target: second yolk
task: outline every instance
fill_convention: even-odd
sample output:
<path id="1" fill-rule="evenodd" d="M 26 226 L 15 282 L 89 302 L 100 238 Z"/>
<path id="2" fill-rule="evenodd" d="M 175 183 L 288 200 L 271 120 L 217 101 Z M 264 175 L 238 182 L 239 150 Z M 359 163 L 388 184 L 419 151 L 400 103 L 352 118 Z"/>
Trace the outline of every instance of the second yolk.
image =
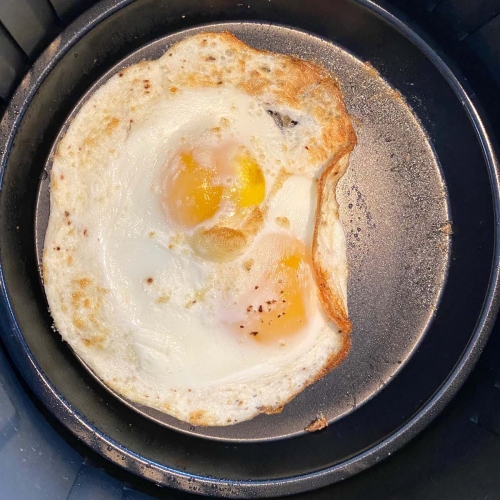
<path id="1" fill-rule="evenodd" d="M 257 343 L 274 343 L 282 341 L 295 334 L 305 326 L 308 320 L 308 309 L 307 304 L 311 291 L 311 280 L 310 267 L 301 248 L 294 248 L 292 252 L 283 254 L 269 266 L 262 279 L 250 295 L 244 319 L 233 325 L 233 330 L 237 330 L 246 335 L 250 335 Z"/>

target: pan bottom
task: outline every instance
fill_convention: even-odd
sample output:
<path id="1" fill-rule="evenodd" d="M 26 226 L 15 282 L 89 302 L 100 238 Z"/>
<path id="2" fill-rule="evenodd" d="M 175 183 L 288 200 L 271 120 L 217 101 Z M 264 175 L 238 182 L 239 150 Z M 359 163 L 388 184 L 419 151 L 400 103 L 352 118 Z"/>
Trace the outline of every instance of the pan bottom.
<path id="1" fill-rule="evenodd" d="M 158 59 L 173 43 L 201 31 L 229 31 L 251 46 L 317 61 L 334 74 L 338 80 L 358 137 L 358 143 L 351 157 L 350 168 L 338 186 L 340 213 L 347 237 L 350 275 L 348 304 L 353 325 L 351 350 L 346 360 L 335 370 L 300 394 L 278 415 L 261 415 L 250 421 L 227 427 L 194 427 L 153 409 L 117 397 L 144 416 L 170 428 L 204 438 L 227 441 L 267 441 L 300 435 L 319 412 L 331 423 L 350 413 L 385 387 L 410 357 L 425 334 L 436 311 L 447 274 L 451 243 L 451 228 L 447 192 L 439 162 L 423 127 L 403 98 L 370 65 L 358 59 L 341 47 L 305 32 L 280 26 L 248 22 L 244 23 L 219 23 L 182 31 L 156 40 L 124 58 L 91 87 L 66 121 L 58 137 L 62 137 L 71 120 L 94 90 L 120 69 L 144 59 Z M 35 222 L 38 265 L 40 270 L 43 244 L 49 213 L 49 179 L 45 174 L 40 181 Z M 51 161 L 50 156 L 45 171 L 50 173 Z"/>

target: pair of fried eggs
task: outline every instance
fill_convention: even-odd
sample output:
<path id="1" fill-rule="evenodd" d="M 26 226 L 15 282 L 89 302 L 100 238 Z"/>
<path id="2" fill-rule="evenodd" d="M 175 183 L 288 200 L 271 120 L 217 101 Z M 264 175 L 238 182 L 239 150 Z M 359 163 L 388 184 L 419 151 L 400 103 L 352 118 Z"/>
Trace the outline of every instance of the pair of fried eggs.
<path id="1" fill-rule="evenodd" d="M 221 85 L 182 85 L 177 78 L 165 81 L 161 61 L 170 57 L 167 53 L 162 59 L 120 72 L 100 88 L 81 109 L 57 148 L 51 175 L 51 210 L 44 250 L 44 274 L 46 294 L 58 331 L 104 382 L 128 399 L 148 405 L 197 425 L 223 425 L 245 420 L 263 412 L 274 413 L 303 388 L 326 372 L 334 357 L 345 355 L 345 334 L 324 310 L 314 265 L 313 244 L 318 232 L 318 178 L 326 162 L 308 162 L 308 140 L 315 125 L 311 114 L 231 84 L 231 76 Z M 338 280 L 340 300 L 345 304 L 347 271 L 345 241 L 337 212 L 321 213 L 321 223 L 333 237 L 329 250 L 332 268 L 346 270 Z M 211 35 L 228 56 L 228 41 L 219 34 Z M 138 85 L 142 88 L 140 98 L 126 95 Z M 204 35 L 191 38 L 202 45 Z"/>

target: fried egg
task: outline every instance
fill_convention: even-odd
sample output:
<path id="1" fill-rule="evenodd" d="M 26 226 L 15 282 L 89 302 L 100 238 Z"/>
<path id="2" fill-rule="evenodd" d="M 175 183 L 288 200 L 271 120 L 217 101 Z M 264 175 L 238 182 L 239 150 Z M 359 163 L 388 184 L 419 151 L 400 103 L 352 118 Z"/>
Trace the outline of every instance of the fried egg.
<path id="1" fill-rule="evenodd" d="M 206 33 L 187 38 L 171 48 L 157 61 L 145 61 L 120 71 L 99 88 L 80 109 L 56 149 L 52 165 L 50 215 L 43 253 L 44 287 L 57 331 L 105 384 L 132 402 L 144 404 L 196 425 L 227 425 L 247 420 L 260 413 L 276 413 L 299 392 L 336 366 L 347 355 L 351 325 L 347 313 L 347 268 L 346 245 L 335 196 L 336 184 L 345 171 L 356 139 L 334 78 L 317 65 L 287 56 L 254 50 L 228 33 Z"/>

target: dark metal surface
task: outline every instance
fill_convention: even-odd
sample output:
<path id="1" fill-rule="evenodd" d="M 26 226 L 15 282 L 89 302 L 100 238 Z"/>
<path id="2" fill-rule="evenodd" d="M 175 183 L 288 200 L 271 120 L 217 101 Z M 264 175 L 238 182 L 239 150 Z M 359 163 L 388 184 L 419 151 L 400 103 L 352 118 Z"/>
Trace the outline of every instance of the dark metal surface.
<path id="1" fill-rule="evenodd" d="M 67 21 L 74 19 L 75 15 L 80 13 L 89 8 L 94 4 L 96 0 L 44 0 L 49 1 L 51 5 L 59 17 L 61 19 Z"/>
<path id="2" fill-rule="evenodd" d="M 37 52 L 41 44 L 54 34 L 54 25 L 56 22 L 56 17 L 52 9 L 48 3 L 35 0 L 2 0 L 0 3 L 0 19 L 2 23 L 26 54 L 31 55 Z"/>
<path id="3" fill-rule="evenodd" d="M 189 1 L 175 7 L 159 2 L 138 2 L 112 15 L 112 4 L 102 4 L 54 42 L 34 68 L 16 96 L 2 124 L 3 184 L 0 205 L 3 228 L 0 243 L 4 287 L 8 294 L 13 331 L 3 336 L 17 365 L 40 398 L 79 437 L 108 458 L 149 479 L 187 489 L 223 495 L 277 495 L 316 487 L 349 476 L 385 457 L 418 432 L 444 405 L 467 375 L 484 342 L 496 310 L 494 291 L 497 278 L 494 221 L 498 211 L 497 174 L 490 145 L 475 109 L 457 80 L 435 54 L 399 21 L 364 1 L 420 46 L 429 59 L 369 11 L 350 2 L 311 2 L 305 16 L 303 8 L 288 2 L 260 2 L 247 11 L 238 4 L 220 2 L 202 14 Z M 195 25 L 211 19 L 232 18 L 279 20 L 314 32 L 349 48 L 359 59 L 370 60 L 380 73 L 406 97 L 429 134 L 442 167 L 449 194 L 454 231 L 449 276 L 434 320 L 412 357 L 391 382 L 377 396 L 336 422 L 326 432 L 269 443 L 238 443 L 230 445 L 182 435 L 148 422 L 109 397 L 76 363 L 49 328 L 50 322 L 38 281 L 32 231 L 36 189 L 43 164 L 59 128 L 76 102 L 97 78 L 135 48 L 188 23 Z M 374 279 L 369 285 L 377 296 L 379 283 Z M 399 309 L 402 297 L 393 297 L 394 309 Z M 100 15 L 101 26 L 91 30 Z M 421 286 L 417 276 L 413 286 Z M 419 202 L 408 197 L 408 204 Z"/>
<path id="4" fill-rule="evenodd" d="M 9 96 L 19 75 L 23 70 L 25 66 L 22 53 L 0 23 L 0 98 Z"/>
<path id="5" fill-rule="evenodd" d="M 500 0 L 485 0 L 472 2 L 467 0 L 447 0 L 438 5 L 433 13 L 436 17 L 439 23 L 446 29 L 454 34 L 458 38 L 462 40 L 485 25 L 500 13 Z"/>
<path id="6" fill-rule="evenodd" d="M 349 112 L 353 117 L 359 142 L 351 158 L 349 171 L 338 187 L 341 218 L 347 235 L 350 272 L 349 289 L 350 316 L 354 324 L 351 353 L 341 366 L 293 400 L 279 415 L 263 416 L 233 426 L 197 428 L 143 405 L 130 404 L 142 413 L 167 426 L 195 435 L 235 441 L 277 439 L 305 433 L 304 429 L 321 411 L 331 424 L 376 394 L 391 380 L 416 348 L 436 309 L 445 278 L 450 249 L 449 214 L 444 183 L 436 158 L 425 132 L 405 102 L 373 69 L 338 46 L 304 32 L 260 23 L 225 23 L 182 31 L 154 41 L 127 57 L 97 81 L 69 116 L 62 128 L 60 138 L 80 108 L 99 86 L 119 70 L 141 60 L 158 58 L 174 43 L 197 32 L 228 30 L 252 46 L 316 60 L 334 73 L 339 81 Z M 35 219 L 38 266 L 41 270 L 43 247 L 49 212 L 50 161 L 57 145 L 56 140 L 41 180 Z M 378 293 L 374 297 L 372 285 L 378 282 Z"/>

